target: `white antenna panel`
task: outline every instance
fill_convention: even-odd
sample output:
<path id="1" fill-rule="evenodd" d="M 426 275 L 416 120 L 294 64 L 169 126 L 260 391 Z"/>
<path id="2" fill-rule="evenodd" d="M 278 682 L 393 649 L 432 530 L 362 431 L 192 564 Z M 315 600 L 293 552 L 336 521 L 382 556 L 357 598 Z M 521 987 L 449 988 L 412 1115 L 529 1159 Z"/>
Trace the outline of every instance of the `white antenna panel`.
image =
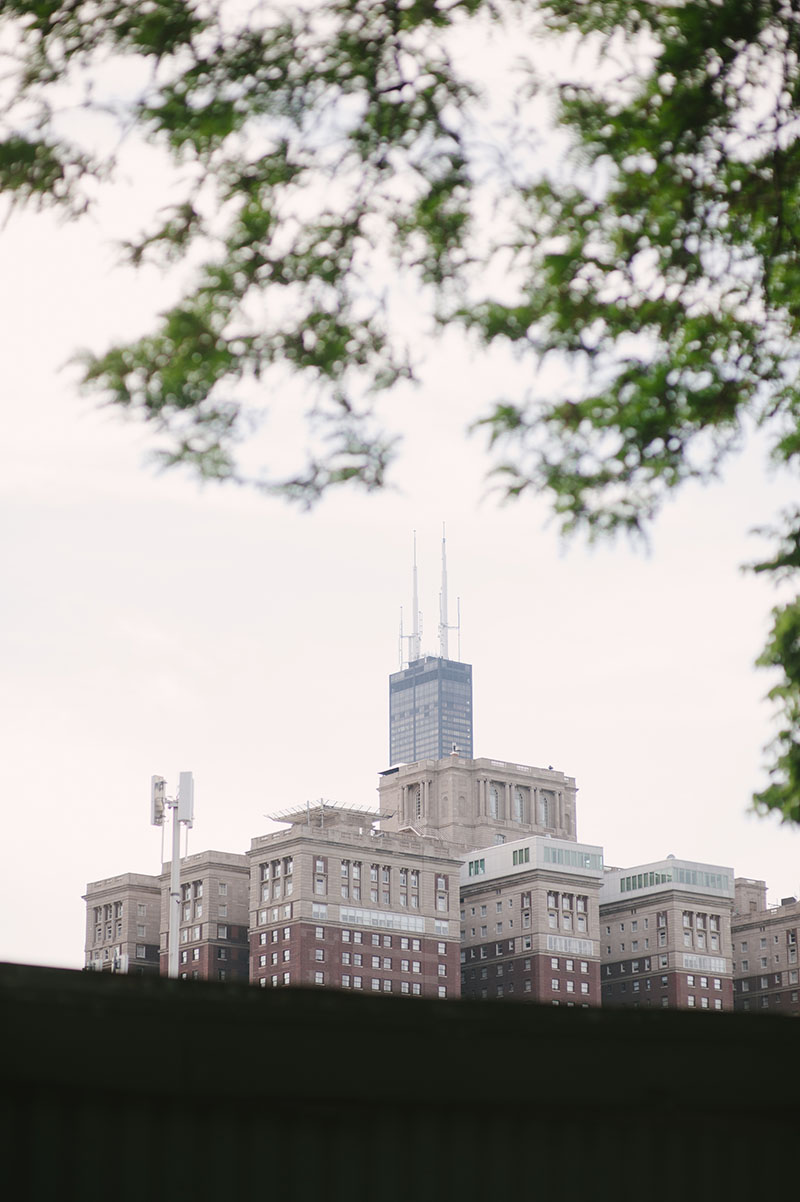
<path id="1" fill-rule="evenodd" d="M 165 778 L 155 775 L 151 776 L 151 824 L 159 826 L 163 825 L 165 812 L 165 793 L 166 783 Z"/>
<path id="2" fill-rule="evenodd" d="M 178 809 L 177 817 L 180 822 L 192 823 L 194 815 L 194 797 L 193 774 L 189 772 L 181 772 L 179 776 Z"/>

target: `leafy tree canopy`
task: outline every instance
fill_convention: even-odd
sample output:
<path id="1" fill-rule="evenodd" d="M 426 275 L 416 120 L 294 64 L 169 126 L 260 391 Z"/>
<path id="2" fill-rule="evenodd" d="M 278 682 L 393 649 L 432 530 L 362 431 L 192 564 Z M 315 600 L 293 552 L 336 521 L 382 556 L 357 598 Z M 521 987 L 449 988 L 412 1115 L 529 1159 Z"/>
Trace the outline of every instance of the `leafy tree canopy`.
<path id="1" fill-rule="evenodd" d="M 308 501 L 339 481 L 380 487 L 393 448 L 372 417 L 375 398 L 416 372 L 385 280 L 402 277 L 429 308 L 432 330 L 459 325 L 484 344 L 509 343 L 535 367 L 551 360 L 564 369 L 559 393 L 498 396 L 484 420 L 508 495 L 547 490 L 564 528 L 599 534 L 643 530 L 666 496 L 686 480 L 710 480 L 753 424 L 766 428 L 776 460 L 794 466 L 800 453 L 800 105 L 800 0 L 313 0 L 299 5 L 192 0 L 6 0 L 1 9 L 0 187 L 13 202 L 56 207 L 79 217 L 115 166 L 115 153 L 101 154 L 74 115 L 100 110 L 159 144 L 178 166 L 184 192 L 170 210 L 151 214 L 123 249 L 131 263 L 194 264 L 192 284 L 147 336 L 83 359 L 84 383 L 161 430 L 166 462 L 189 462 L 205 477 L 244 480 L 237 449 L 251 422 L 246 384 L 287 368 L 314 382 L 327 448 L 294 477 L 255 476 L 255 486 Z M 780 670 L 772 695 L 782 715 L 768 782 L 756 805 L 800 822 L 800 598 L 775 609 L 771 636 L 760 662 Z M 486 95 L 460 48 L 469 32 L 505 22 L 518 29 L 519 87 L 502 138 L 486 139 Z M 591 52 L 594 69 L 550 87 L 532 51 L 544 35 Z M 784 516 L 775 555 L 756 569 L 792 579 L 800 567 L 800 508 Z M 148 66 L 136 94 L 94 87 L 126 58 Z M 566 154 L 540 155 L 542 93 Z"/>

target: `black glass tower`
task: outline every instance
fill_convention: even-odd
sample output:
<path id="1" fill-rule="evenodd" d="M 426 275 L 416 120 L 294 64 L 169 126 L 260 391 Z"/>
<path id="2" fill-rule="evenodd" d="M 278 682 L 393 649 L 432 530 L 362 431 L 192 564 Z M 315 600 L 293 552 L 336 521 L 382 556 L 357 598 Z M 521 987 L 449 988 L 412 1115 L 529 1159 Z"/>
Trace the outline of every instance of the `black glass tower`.
<path id="1" fill-rule="evenodd" d="M 472 665 L 443 658 L 425 655 L 389 677 L 389 722 L 390 764 L 411 763 L 424 759 L 442 759 L 449 755 L 455 747 L 462 756 L 473 759 Z"/>

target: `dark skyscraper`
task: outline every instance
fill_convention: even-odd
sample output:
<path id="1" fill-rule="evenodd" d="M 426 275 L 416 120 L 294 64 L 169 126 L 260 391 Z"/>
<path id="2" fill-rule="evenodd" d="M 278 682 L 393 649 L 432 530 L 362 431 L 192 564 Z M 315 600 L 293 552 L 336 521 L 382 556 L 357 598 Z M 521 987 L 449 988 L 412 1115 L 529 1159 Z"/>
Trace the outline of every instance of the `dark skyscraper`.
<path id="1" fill-rule="evenodd" d="M 409 644 L 409 662 L 389 678 L 390 764 L 412 763 L 422 759 L 441 759 L 450 754 L 455 747 L 463 757 L 473 758 L 472 665 L 451 660 L 448 655 L 447 577 L 445 538 L 442 534 L 442 585 L 440 597 L 439 656 L 422 655 L 417 590 L 416 545 L 415 541 L 413 576 L 413 633 L 407 637 Z M 401 625 L 401 657 L 404 638 Z"/>
<path id="2" fill-rule="evenodd" d="M 455 744 L 461 756 L 473 758 L 472 669 L 471 665 L 427 655 L 390 676 L 390 764 L 409 763 L 428 758 L 441 759 L 450 754 Z"/>

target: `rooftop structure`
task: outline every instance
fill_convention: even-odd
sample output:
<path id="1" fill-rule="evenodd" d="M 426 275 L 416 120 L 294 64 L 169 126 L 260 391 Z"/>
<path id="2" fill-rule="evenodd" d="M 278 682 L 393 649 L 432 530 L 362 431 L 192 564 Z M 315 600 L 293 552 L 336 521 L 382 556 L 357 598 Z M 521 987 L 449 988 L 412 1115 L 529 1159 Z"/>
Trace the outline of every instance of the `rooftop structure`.
<path id="1" fill-rule="evenodd" d="M 462 851 L 513 841 L 527 834 L 541 834 L 574 841 L 576 837 L 576 784 L 573 778 L 551 768 L 541 768 L 489 759 L 470 759 L 454 753 L 440 760 L 431 759 L 392 768 L 381 773 L 379 796 L 382 830 L 407 831 L 443 839 L 455 849 Z"/>

